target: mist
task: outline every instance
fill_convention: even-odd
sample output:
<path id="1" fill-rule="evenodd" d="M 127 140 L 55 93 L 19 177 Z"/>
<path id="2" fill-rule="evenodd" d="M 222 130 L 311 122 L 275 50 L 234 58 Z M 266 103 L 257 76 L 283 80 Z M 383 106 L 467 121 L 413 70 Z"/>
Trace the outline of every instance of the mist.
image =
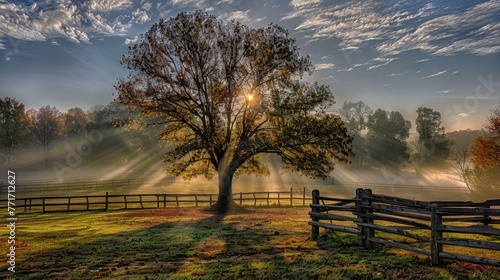
<path id="1" fill-rule="evenodd" d="M 26 148 L 14 154 L 15 162 L 11 167 L 18 172 L 18 182 L 33 180 L 54 180 L 61 182 L 76 180 L 100 181 L 122 179 L 140 180 L 142 182 L 118 190 L 122 193 L 207 193 L 218 194 L 217 175 L 210 179 L 201 176 L 188 181 L 180 177 L 174 178 L 166 172 L 167 163 L 163 162 L 162 154 L 168 149 L 163 145 L 138 148 L 131 144 L 130 134 L 119 127 L 102 130 L 97 130 L 54 143 L 48 151 L 36 147 Z M 337 164 L 333 172 L 326 178 L 308 178 L 286 169 L 280 158 L 273 155 L 262 155 L 262 161 L 269 168 L 269 175 L 260 177 L 243 174 L 233 179 L 233 193 L 248 192 L 265 192 L 292 191 L 301 195 L 305 191 L 308 197 L 313 189 L 319 189 L 322 193 L 347 198 L 353 197 L 357 188 L 370 188 L 377 193 L 398 196 L 411 199 L 426 200 L 470 200 L 470 192 L 454 173 L 451 162 L 438 167 L 415 166 L 409 163 L 398 167 L 390 167 L 373 163 L 359 167 L 351 165 Z M 88 193 L 103 193 L 108 191 L 117 193 L 115 189 L 91 189 Z M 87 190 L 73 190 L 79 193 Z M 165 178 L 173 179 L 166 183 Z"/>

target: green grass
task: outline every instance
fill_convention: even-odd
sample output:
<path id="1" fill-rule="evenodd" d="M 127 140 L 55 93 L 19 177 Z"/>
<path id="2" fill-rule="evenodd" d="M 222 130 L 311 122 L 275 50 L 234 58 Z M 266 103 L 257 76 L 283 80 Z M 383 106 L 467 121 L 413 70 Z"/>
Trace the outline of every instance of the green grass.
<path id="1" fill-rule="evenodd" d="M 9 273 L 5 262 L 0 265 L 0 278 L 15 279 L 147 279 L 228 279 L 468 279 L 497 279 L 500 274 L 500 268 L 449 261 L 440 266 L 432 266 L 428 258 L 411 253 L 382 247 L 367 249 L 357 247 L 355 235 L 333 234 L 322 230 L 318 241 L 310 240 L 310 228 L 307 224 L 309 208 L 272 208 L 258 209 L 249 214 L 223 216 L 216 216 L 194 208 L 175 209 L 37 214 L 18 214 L 16 233 L 16 274 Z"/>

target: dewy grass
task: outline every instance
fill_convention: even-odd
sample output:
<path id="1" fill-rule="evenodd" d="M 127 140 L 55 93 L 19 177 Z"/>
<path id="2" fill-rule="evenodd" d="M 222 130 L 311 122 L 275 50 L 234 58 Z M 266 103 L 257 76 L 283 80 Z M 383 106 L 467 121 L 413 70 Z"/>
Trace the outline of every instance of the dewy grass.
<path id="1" fill-rule="evenodd" d="M 427 257 L 400 250 L 384 247 L 369 249 L 357 247 L 357 236 L 321 230 L 321 236 L 316 242 L 310 239 L 308 208 L 269 208 L 252 210 L 250 214 L 222 216 L 216 216 L 195 208 L 174 209 L 36 214 L 19 214 L 18 221 L 15 274 L 8 272 L 6 262 L 0 265 L 0 279 L 146 279 L 257 279 L 467 279 L 497 279 L 500 274 L 500 268 L 450 261 L 440 266 L 432 266 Z"/>

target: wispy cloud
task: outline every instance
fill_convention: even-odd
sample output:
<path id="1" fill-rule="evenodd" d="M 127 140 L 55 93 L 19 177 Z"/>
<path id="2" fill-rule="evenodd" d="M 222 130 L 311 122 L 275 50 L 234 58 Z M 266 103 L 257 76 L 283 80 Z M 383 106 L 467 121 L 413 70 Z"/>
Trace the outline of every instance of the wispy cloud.
<path id="1" fill-rule="evenodd" d="M 130 38 L 126 38 L 124 44 L 127 45 L 134 44 L 138 42 L 138 36 L 133 36 L 135 37 L 128 39 Z"/>
<path id="2" fill-rule="evenodd" d="M 377 49 L 380 51 L 388 54 L 397 55 L 410 50 L 419 50 L 430 53 L 434 55 L 455 55 L 461 53 L 469 53 L 483 55 L 494 53 L 500 51 L 500 44 L 498 44 L 498 40 L 500 33 L 500 23 L 490 23 L 495 22 L 500 12 L 500 0 L 492 0 L 487 2 L 476 5 L 464 11 L 449 14 L 429 19 L 405 32 L 398 34 L 393 33 L 387 41 L 379 45 Z"/>
<path id="3" fill-rule="evenodd" d="M 336 2 L 296 0 L 291 2 L 292 11 L 282 16 L 282 20 L 288 20 L 292 19 L 300 21 L 295 30 L 306 33 L 310 43 L 319 39 L 340 38 L 340 50 L 355 50 L 367 47 L 374 49 L 383 57 L 397 57 L 406 51 L 419 50 L 434 55 L 456 55 L 462 53 L 469 53 L 479 55 L 484 55 L 499 52 L 500 24 L 497 19 L 500 9 L 500 0 L 492 0 L 472 6 L 467 9 L 456 6 L 443 9 L 434 3 L 427 3 L 423 5 L 418 1 L 401 1 L 396 5 L 392 5 L 383 1 L 359 1 L 355 0 Z M 367 67 L 374 69 L 382 66 L 375 64 Z M 419 63 L 431 60 L 426 58 L 414 62 Z"/>
<path id="4" fill-rule="evenodd" d="M 337 70 L 337 72 L 350 72 L 354 70 L 354 68 L 352 67 L 348 68 L 342 69 Z"/>
<path id="5" fill-rule="evenodd" d="M 109 12 L 126 9 L 127 8 L 131 6 L 132 6 L 132 2 L 129 0 L 92 0 L 88 2 L 88 4 L 89 10 L 99 12 Z"/>
<path id="6" fill-rule="evenodd" d="M 367 71 L 375 69 L 386 65 L 399 58 L 394 57 L 390 58 L 386 57 L 381 57 L 377 58 L 374 58 L 371 62 L 372 65 L 367 68 Z"/>
<path id="7" fill-rule="evenodd" d="M 438 72 L 434 74 L 432 74 L 428 76 L 422 77 L 422 79 L 426 79 L 436 77 L 441 75 L 447 72 L 447 70 L 443 70 L 443 71 Z"/>
<path id="8" fill-rule="evenodd" d="M 142 9 L 137 8 L 137 10 L 132 13 L 132 21 L 138 24 L 143 24 L 151 20 L 151 19 L 145 10 L 140 10 Z"/>
<path id="9" fill-rule="evenodd" d="M 228 20 L 232 20 L 241 21 L 245 22 L 250 20 L 248 14 L 250 10 L 245 10 L 247 11 L 235 11 L 231 13 L 227 14 L 227 16 L 226 16 Z"/>
<path id="10" fill-rule="evenodd" d="M 331 69 L 335 66 L 334 65 L 333 63 L 318 63 L 320 64 L 315 64 L 315 69 L 318 70 Z"/>
<path id="11" fill-rule="evenodd" d="M 91 38 L 98 36 L 123 35 L 133 26 L 129 21 L 133 23 L 142 24 L 150 20 L 149 16 L 145 11 L 152 6 L 147 1 L 140 5 L 145 9 L 134 9 L 135 3 L 130 0 L 93 0 L 86 2 L 77 2 L 62 0 L 47 0 L 40 4 L 34 3 L 30 5 L 0 1 L 0 38 L 4 36 L 27 41 L 50 41 L 56 38 L 65 38 L 74 42 L 90 42 Z"/>
<path id="12" fill-rule="evenodd" d="M 419 59 L 421 60 L 416 60 L 415 63 L 420 63 L 429 61 L 432 59 Z"/>
<path id="13" fill-rule="evenodd" d="M 176 7 L 181 8 L 191 7 L 202 8 L 205 3 L 205 1 L 203 0 L 171 0 L 171 4 Z"/>
<path id="14" fill-rule="evenodd" d="M 441 90 L 443 91 L 439 91 L 436 93 L 442 94 L 446 94 L 452 91 L 450 90 Z"/>
<path id="15" fill-rule="evenodd" d="M 471 116 L 475 111 L 469 111 L 471 112 L 467 112 L 459 113 L 458 116 L 464 118 Z"/>
<path id="16" fill-rule="evenodd" d="M 315 4 L 321 3 L 323 1 L 321 0 L 292 0 L 290 4 L 291 6 L 296 7 L 300 7 L 309 6 Z"/>

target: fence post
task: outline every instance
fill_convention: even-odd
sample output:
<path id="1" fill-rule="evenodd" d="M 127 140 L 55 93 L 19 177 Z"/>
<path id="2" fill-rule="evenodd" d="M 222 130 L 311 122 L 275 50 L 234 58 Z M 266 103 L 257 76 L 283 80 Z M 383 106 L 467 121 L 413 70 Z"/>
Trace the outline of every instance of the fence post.
<path id="1" fill-rule="evenodd" d="M 90 206 L 88 196 L 86 196 L 86 205 L 87 209 L 85 210 L 89 210 L 89 204 Z"/>
<path id="2" fill-rule="evenodd" d="M 357 190 L 356 188 L 356 200 L 355 205 L 359 212 L 357 213 L 352 213 L 357 216 L 357 218 L 362 220 L 362 222 L 365 222 L 365 218 L 364 218 L 359 215 L 363 212 L 363 208 L 361 206 L 361 194 L 363 193 L 363 189 L 362 188 L 358 188 Z M 358 224 L 357 227 L 358 231 L 359 229 L 358 238 L 358 245 L 364 247 L 366 247 L 365 230 L 364 226 L 362 226 Z"/>
<path id="3" fill-rule="evenodd" d="M 305 197 L 306 192 L 306 188 L 304 186 L 303 191 L 303 206 L 307 205 L 305 204 L 306 202 L 306 195 Z"/>
<path id="4" fill-rule="evenodd" d="M 198 207 L 198 201 L 197 194 L 194 194 L 195 198 L 195 206 Z"/>
<path id="5" fill-rule="evenodd" d="M 372 200 L 371 196 L 372 194 L 372 190 L 370 189 L 366 189 L 362 192 L 371 197 L 362 199 L 363 213 L 366 214 L 371 214 L 373 213 L 372 204 Z M 366 228 L 364 229 L 365 237 L 365 243 L 367 247 L 371 247 L 371 245 L 370 238 L 374 237 L 374 230 L 371 228 Z M 363 222 L 370 224 L 374 224 L 374 220 L 371 218 L 365 217 Z"/>
<path id="6" fill-rule="evenodd" d="M 319 203 L 319 197 L 320 193 L 319 190 L 313 190 L 312 193 L 312 204 L 318 205 Z M 319 237 L 319 227 L 313 225 L 312 228 L 312 239 L 315 240 Z M 312 206 L 311 205 L 312 211 L 316 213 L 319 212 L 316 207 Z M 312 221 L 317 222 L 320 220 L 315 216 L 312 216 Z"/>
<path id="7" fill-rule="evenodd" d="M 290 191 L 290 206 L 293 206 L 293 189 L 291 186 Z"/>
<path id="8" fill-rule="evenodd" d="M 209 201 L 210 205 L 209 203 L 210 208 L 212 205 L 212 193 L 210 193 L 209 197 L 210 203 Z"/>
<path id="9" fill-rule="evenodd" d="M 175 194 L 176 202 L 177 207 L 179 207 L 179 203 L 178 196 L 179 195 Z"/>
<path id="10" fill-rule="evenodd" d="M 490 215 L 484 214 L 484 216 L 483 225 L 487 225 L 486 226 L 490 223 L 491 219 L 489 216 Z M 489 209 L 490 207 L 490 205 L 488 205 L 484 206 L 484 207 Z"/>
<path id="11" fill-rule="evenodd" d="M 431 206 L 431 255 L 432 263 L 438 265 L 436 264 L 440 264 L 440 260 L 439 255 L 443 248 L 442 244 L 438 243 L 439 239 L 442 238 L 442 233 L 438 228 L 442 223 L 442 216 L 437 213 L 438 207 L 439 206 L 435 203 L 434 202 Z"/>
<path id="12" fill-rule="evenodd" d="M 242 192 L 240 192 L 240 206 L 242 206 Z"/>
<path id="13" fill-rule="evenodd" d="M 45 214 L 45 197 L 42 197 L 42 214 Z"/>
<path id="14" fill-rule="evenodd" d="M 126 210 L 128 206 L 127 203 L 127 196 L 126 195 L 122 196 L 124 197 L 125 208 Z"/>
<path id="15" fill-rule="evenodd" d="M 163 207 L 165 210 L 166 206 L 166 194 L 164 194 L 163 197 L 164 198 L 163 203 Z"/>
<path id="16" fill-rule="evenodd" d="M 108 202 L 109 204 L 108 196 L 108 192 L 106 192 L 105 201 L 105 211 L 109 210 L 108 209 Z"/>

